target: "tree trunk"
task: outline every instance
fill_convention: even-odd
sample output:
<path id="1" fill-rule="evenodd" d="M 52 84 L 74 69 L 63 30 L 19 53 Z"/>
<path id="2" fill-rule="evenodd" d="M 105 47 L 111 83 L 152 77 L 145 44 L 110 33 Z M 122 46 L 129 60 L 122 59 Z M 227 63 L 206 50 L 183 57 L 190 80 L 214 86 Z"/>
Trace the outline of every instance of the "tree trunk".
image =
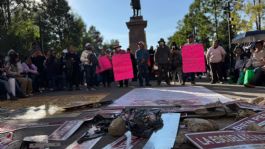
<path id="1" fill-rule="evenodd" d="M 258 30 L 261 30 L 261 23 L 262 25 L 261 17 L 262 19 L 261 13 L 263 13 L 259 11 L 258 14 L 257 18 L 258 16 Z M 261 0 L 259 0 L 258 3 L 258 5 L 261 5 Z M 261 9 L 261 11 L 262 11 L 262 10 Z"/>
<path id="2" fill-rule="evenodd" d="M 6 0 L 7 4 L 6 4 L 8 16 L 8 24 L 10 27 L 11 23 L 11 15 L 10 4 L 10 0 Z"/>

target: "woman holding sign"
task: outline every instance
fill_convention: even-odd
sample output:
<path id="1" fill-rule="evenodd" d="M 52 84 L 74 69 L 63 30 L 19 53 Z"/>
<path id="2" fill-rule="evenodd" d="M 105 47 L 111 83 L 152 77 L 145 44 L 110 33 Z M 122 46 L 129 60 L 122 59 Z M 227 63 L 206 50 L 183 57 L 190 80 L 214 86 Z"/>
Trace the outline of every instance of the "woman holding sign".
<path id="1" fill-rule="evenodd" d="M 126 54 L 126 51 L 121 49 L 121 47 L 118 42 L 117 44 L 113 46 L 114 51 L 115 49 L 115 54 L 114 55 L 122 54 Z M 119 86 L 120 88 L 124 87 L 124 84 L 127 88 L 128 86 L 128 79 L 124 80 L 120 80 L 119 82 Z"/>
<path id="2" fill-rule="evenodd" d="M 112 52 L 111 54 L 111 49 L 103 49 L 101 54 L 98 59 L 99 63 L 99 66 L 101 67 L 97 67 L 97 73 L 99 73 L 100 74 L 102 78 L 102 82 L 104 87 L 111 87 L 111 81 L 113 80 L 112 77 L 112 71 L 111 56 Z"/>

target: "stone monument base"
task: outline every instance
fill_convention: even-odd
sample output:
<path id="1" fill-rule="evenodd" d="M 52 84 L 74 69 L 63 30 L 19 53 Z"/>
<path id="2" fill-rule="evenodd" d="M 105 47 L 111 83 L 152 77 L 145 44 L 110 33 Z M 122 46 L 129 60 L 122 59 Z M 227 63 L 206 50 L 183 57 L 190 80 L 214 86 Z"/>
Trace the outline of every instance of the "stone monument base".
<path id="1" fill-rule="evenodd" d="M 131 17 L 129 22 L 126 23 L 129 30 L 129 48 L 133 50 L 131 51 L 136 51 L 138 48 L 137 43 L 140 41 L 142 41 L 146 43 L 146 47 L 147 45 L 146 40 L 146 36 L 145 29 L 147 26 L 147 21 L 143 20 L 143 18 L 142 16 L 139 16 L 135 17 Z"/>

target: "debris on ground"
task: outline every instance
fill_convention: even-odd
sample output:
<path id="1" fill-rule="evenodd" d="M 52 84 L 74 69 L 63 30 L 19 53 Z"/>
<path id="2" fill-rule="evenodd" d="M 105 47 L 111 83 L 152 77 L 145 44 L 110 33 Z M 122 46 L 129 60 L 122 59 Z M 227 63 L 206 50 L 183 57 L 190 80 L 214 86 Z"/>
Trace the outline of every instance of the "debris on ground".
<path id="1" fill-rule="evenodd" d="M 257 113 L 251 110 L 244 109 L 240 109 L 237 113 L 236 120 L 240 120 L 240 119 L 248 117 L 256 114 Z"/>
<path id="2" fill-rule="evenodd" d="M 124 135 L 126 132 L 127 131 L 125 122 L 121 117 L 117 117 L 119 118 L 114 119 L 111 123 L 108 129 L 108 133 L 112 136 L 116 137 L 120 137 Z"/>
<path id="3" fill-rule="evenodd" d="M 240 100 L 223 103 L 219 101 L 202 105 L 180 106 L 175 105 L 163 107 L 110 107 L 104 107 L 113 101 L 102 101 L 97 99 L 92 102 L 82 101 L 78 101 L 64 107 L 65 111 L 62 112 L 86 109 L 86 114 L 83 113 L 75 117 L 75 119 L 62 122 L 55 125 L 48 123 L 44 125 L 37 121 L 38 124 L 16 127 L 20 130 L 25 129 L 38 127 L 45 127 L 52 126 L 57 128 L 52 130 L 50 134 L 43 135 L 46 140 L 41 142 L 41 135 L 25 137 L 22 144 L 29 146 L 30 143 L 49 143 L 52 141 L 62 143 L 68 139 L 73 140 L 70 145 L 67 143 L 67 149 L 78 148 L 91 148 L 106 138 L 111 140 L 103 146 L 97 148 L 102 148 L 109 149 L 123 147 L 133 148 L 141 144 L 141 148 L 143 147 L 147 149 L 152 145 L 157 147 L 164 144 L 168 145 L 159 148 L 202 148 L 207 148 L 209 144 L 216 145 L 216 147 L 230 147 L 224 138 L 218 138 L 219 135 L 230 136 L 237 137 L 243 134 L 247 134 L 246 138 L 241 138 L 243 144 L 249 147 L 249 144 L 246 143 L 247 137 L 260 136 L 265 138 L 265 109 L 265 97 L 258 97 L 249 102 Z M 8 122 L 3 125 L 0 124 L 0 130 L 7 130 Z M 8 129 L 7 133 L 13 134 L 17 129 Z M 5 136 L 0 136 L 0 145 L 3 144 Z M 219 123 L 221 119 L 229 119 L 229 122 Z M 164 119 L 166 115 L 170 117 L 175 114 L 176 118 Z M 79 132 L 80 127 L 85 128 L 85 131 Z M 261 145 L 265 140 L 259 140 Z M 0 109 L 0 112 L 5 110 Z M 76 138 L 72 139 L 73 135 Z M 169 141 L 166 143 L 162 141 Z M 238 142 L 231 142 L 236 144 Z"/>
<path id="4" fill-rule="evenodd" d="M 218 124 L 214 121 L 212 120 L 208 120 L 196 118 L 186 118 L 188 119 L 184 119 L 184 124 L 186 125 L 189 132 L 198 132 L 211 131 L 215 131 L 219 129 L 219 128 Z"/>

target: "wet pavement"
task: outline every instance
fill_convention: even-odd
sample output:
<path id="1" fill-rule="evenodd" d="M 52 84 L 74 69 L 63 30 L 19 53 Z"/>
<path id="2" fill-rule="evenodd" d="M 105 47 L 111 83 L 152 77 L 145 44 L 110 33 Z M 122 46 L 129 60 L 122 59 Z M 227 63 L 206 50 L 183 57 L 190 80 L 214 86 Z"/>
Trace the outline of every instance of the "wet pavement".
<path id="1" fill-rule="evenodd" d="M 134 83 L 127 88 L 117 88 L 119 87 L 105 88 L 101 87 L 94 91 L 85 91 L 85 89 L 80 91 L 66 92 L 67 91 L 47 93 L 35 96 L 31 98 L 23 99 L 18 100 L 20 101 L 12 102 L 8 101 L 0 102 L 1 111 L 0 118 L 1 122 L 4 122 L 10 124 L 37 123 L 59 122 L 60 121 L 73 120 L 82 118 L 84 115 L 88 115 L 92 112 L 88 108 L 84 107 L 75 109 L 70 111 L 63 111 L 63 108 L 69 106 L 69 103 L 76 104 L 85 104 L 80 101 L 86 101 L 87 103 L 91 103 L 101 101 L 114 101 L 138 86 Z M 243 99 L 249 101 L 257 97 L 265 97 L 265 87 L 250 88 L 246 88 L 242 86 L 226 84 L 216 84 L 212 85 L 203 81 L 197 82 L 196 86 L 202 86 L 220 94 L 231 99 L 236 100 Z M 24 137 L 38 134 L 39 135 L 48 135 L 52 133 L 58 126 L 52 126 L 48 127 L 42 127 L 31 129 L 22 129 L 16 131 L 14 137 L 16 140 L 20 140 Z M 67 141 L 61 142 L 61 147 L 55 147 L 58 148 L 64 148 L 73 142 L 78 138 L 88 129 L 91 124 L 89 122 L 85 122 Z M 101 148 L 106 144 L 111 142 L 115 139 L 109 136 L 99 142 L 94 148 Z M 233 122 L 234 120 L 230 118 L 216 120 L 223 127 Z M 152 88 L 157 88 L 154 83 Z M 186 86 L 190 86 L 188 82 Z"/>

